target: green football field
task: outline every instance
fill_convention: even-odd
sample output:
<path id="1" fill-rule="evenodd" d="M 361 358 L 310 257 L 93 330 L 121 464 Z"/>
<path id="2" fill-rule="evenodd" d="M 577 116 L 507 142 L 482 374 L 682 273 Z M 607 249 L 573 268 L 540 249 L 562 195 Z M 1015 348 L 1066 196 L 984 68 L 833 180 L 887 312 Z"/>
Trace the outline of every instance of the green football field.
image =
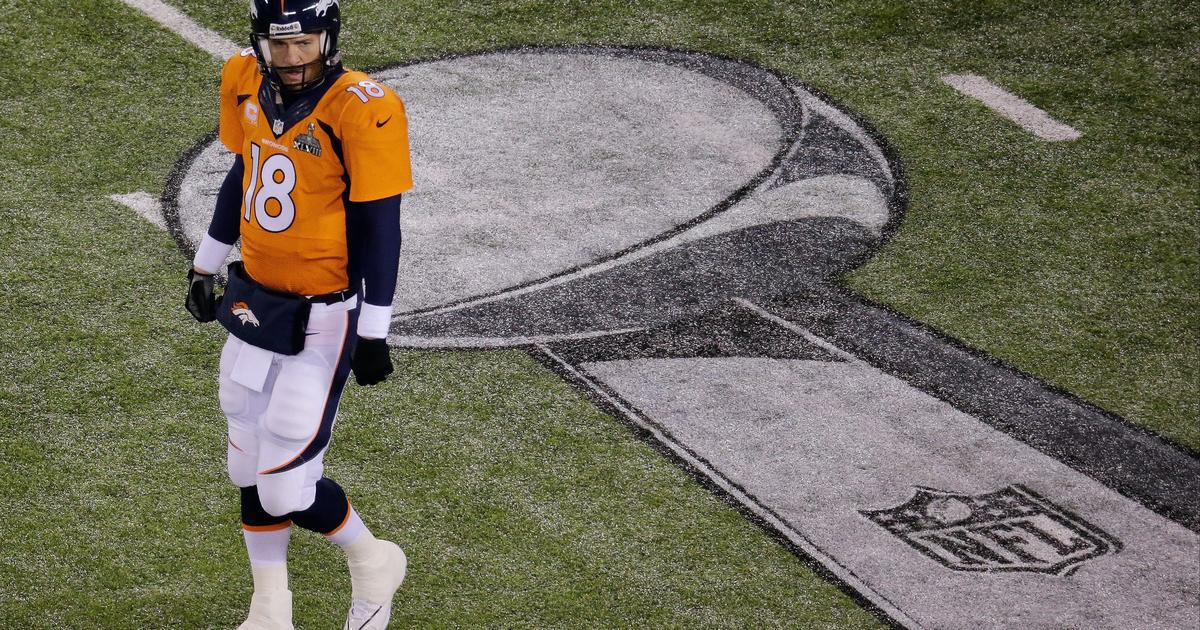
<path id="1" fill-rule="evenodd" d="M 844 280 L 855 291 L 1193 451 L 1200 448 L 1196 358 L 1200 318 L 1197 143 L 1200 139 L 1200 4 L 1193 2 L 810 2 L 398 2 L 346 0 L 342 45 L 350 67 L 365 68 L 520 45 L 591 43 L 678 48 L 749 60 L 818 88 L 863 117 L 885 137 L 904 165 L 910 199 L 901 231 L 871 261 Z M 216 126 L 219 62 L 117 0 L 0 2 L 0 205 L 0 375 L 0 482 L 5 509 L 0 577 L 0 628 L 232 628 L 243 620 L 251 586 L 238 523 L 237 495 L 225 476 L 225 424 L 216 397 L 217 358 L 225 332 L 195 323 L 181 307 L 188 260 L 169 236 L 108 197 L 139 190 L 159 195 L 175 162 Z M 391 627 L 876 627 L 885 623 L 788 548 L 524 352 L 395 352 L 397 376 L 375 389 L 348 386 L 328 464 L 376 534 L 401 543 L 412 563 Z M 337 627 L 348 601 L 349 579 L 339 551 L 302 531 L 293 537 L 291 569 L 297 628 Z M 982 74 L 1083 132 L 1074 142 L 1046 143 L 940 82 L 946 73 Z M 238 43 L 247 41 L 244 1 L 173 0 L 193 19 Z"/>

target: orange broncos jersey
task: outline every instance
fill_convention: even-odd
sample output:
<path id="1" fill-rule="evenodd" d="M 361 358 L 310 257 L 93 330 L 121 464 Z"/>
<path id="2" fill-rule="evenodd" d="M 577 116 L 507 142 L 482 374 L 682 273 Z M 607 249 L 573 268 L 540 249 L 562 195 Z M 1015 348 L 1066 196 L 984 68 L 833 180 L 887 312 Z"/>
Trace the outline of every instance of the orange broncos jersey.
<path id="1" fill-rule="evenodd" d="M 219 140 L 230 150 L 242 156 L 245 167 L 240 227 L 245 270 L 259 283 L 278 290 L 305 295 L 327 294 L 348 288 L 345 192 L 351 202 L 371 201 L 401 194 L 412 187 L 406 115 L 403 102 L 392 90 L 373 81 L 363 72 L 347 71 L 338 76 L 303 117 L 272 120 L 267 112 L 277 111 L 270 103 L 265 109 L 259 98 L 263 79 L 251 48 L 229 58 L 221 72 Z"/>

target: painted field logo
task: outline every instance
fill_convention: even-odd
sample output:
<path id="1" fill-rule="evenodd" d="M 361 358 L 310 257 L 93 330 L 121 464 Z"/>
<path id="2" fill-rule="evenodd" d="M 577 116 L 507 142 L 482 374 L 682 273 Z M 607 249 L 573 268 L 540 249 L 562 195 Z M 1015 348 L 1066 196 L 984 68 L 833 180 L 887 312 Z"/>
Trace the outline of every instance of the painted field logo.
<path id="1" fill-rule="evenodd" d="M 1119 552 L 1123 545 L 1114 537 L 1021 485 L 1011 485 L 999 491 L 977 495 L 960 494 L 920 487 L 906 503 L 889 509 L 860 512 L 924 554 L 955 570 L 966 571 L 1023 571 L 1068 575 L 1086 561 L 1106 554 Z"/>
<path id="2" fill-rule="evenodd" d="M 852 111 L 791 76 L 736 59 L 678 50 L 567 46 L 502 50 L 414 62 L 371 73 L 406 99 L 416 186 L 404 198 L 404 249 L 388 343 L 409 348 L 522 348 L 783 539 L 897 626 L 908 628 L 1195 627 L 1195 577 L 1200 569 L 1200 460 L 921 324 L 871 302 L 841 284 L 841 277 L 871 258 L 901 226 L 907 195 L 902 168 L 883 138 Z M 221 183 L 234 160 L 212 132 L 178 162 L 165 195 L 164 220 L 189 257 L 206 232 Z M 996 488 L 997 475 L 1063 489 L 1061 501 L 1116 528 L 1128 550 L 1068 579 L 1048 579 L 1124 547 L 1114 537 L 1020 485 L 977 496 L 921 488 L 905 505 L 875 511 L 920 484 Z M 312 141 L 280 148 L 337 160 Z M 938 562 L 917 561 L 896 537 Z"/>

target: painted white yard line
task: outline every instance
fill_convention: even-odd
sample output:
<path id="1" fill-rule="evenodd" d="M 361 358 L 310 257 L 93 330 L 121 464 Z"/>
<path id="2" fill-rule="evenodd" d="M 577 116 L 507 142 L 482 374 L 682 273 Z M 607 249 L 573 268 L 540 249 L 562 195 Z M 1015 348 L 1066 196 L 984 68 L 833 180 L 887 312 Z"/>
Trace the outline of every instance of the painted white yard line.
<path id="1" fill-rule="evenodd" d="M 124 4 L 141 12 L 161 25 L 221 61 L 239 52 L 243 48 L 213 31 L 201 26 L 179 10 L 159 0 L 121 0 Z M 161 204 L 157 198 L 143 191 L 137 191 L 132 193 L 121 195 L 110 195 L 111 199 L 134 210 L 137 214 L 154 225 L 164 230 L 168 229 L 164 219 Z"/>
<path id="2" fill-rule="evenodd" d="M 162 208 L 159 199 L 144 191 L 137 191 L 129 194 L 118 194 L 110 195 L 109 198 L 133 210 L 144 219 L 162 230 L 167 231 L 168 227 L 163 216 Z"/>
<path id="3" fill-rule="evenodd" d="M 666 433 L 662 429 L 639 412 L 608 393 L 589 375 L 580 371 L 576 367 L 544 345 L 536 344 L 538 350 L 556 362 L 565 371 L 588 386 L 594 393 L 603 398 L 639 427 L 647 431 L 656 441 L 669 449 L 677 456 L 767 523 L 849 587 L 861 595 L 906 629 L 914 630 L 924 627 L 860 578 L 850 569 L 825 552 L 791 525 L 727 479 L 722 474 Z"/>
<path id="4" fill-rule="evenodd" d="M 625 328 L 617 329 L 553 335 L 518 337 L 429 337 L 398 335 L 389 335 L 388 340 L 397 346 L 416 348 L 481 348 L 488 347 L 503 348 L 527 345 L 536 345 L 564 341 L 575 341 L 619 334 L 623 334 L 641 331 L 645 328 Z"/>
<path id="5" fill-rule="evenodd" d="M 756 313 L 761 317 L 797 334 L 812 343 L 850 363 L 864 363 L 862 360 L 814 334 L 801 326 L 772 314 L 759 306 L 743 298 L 734 298 L 734 302 Z"/>
<path id="6" fill-rule="evenodd" d="M 981 76 L 968 74 L 966 75 L 944 75 L 940 77 L 943 82 L 965 95 L 978 100 L 997 113 L 1011 120 L 1038 137 L 1048 141 L 1066 141 L 1078 139 L 1081 135 L 1079 131 L 1052 118 L 1044 111 Z"/>
<path id="7" fill-rule="evenodd" d="M 222 61 L 239 52 L 243 47 L 225 38 L 221 35 L 198 24 L 181 11 L 158 0 L 120 0 L 125 4 L 136 9 L 199 48 Z"/>

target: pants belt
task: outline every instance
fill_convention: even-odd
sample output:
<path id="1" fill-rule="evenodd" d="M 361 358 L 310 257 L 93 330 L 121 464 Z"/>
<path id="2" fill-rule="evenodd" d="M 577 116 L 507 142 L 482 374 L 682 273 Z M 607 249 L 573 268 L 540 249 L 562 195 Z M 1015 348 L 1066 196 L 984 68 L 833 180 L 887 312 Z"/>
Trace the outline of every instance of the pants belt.
<path id="1" fill-rule="evenodd" d="M 324 304 L 334 304 L 346 301 L 356 294 L 348 288 L 337 292 L 313 296 L 307 298 L 308 302 Z"/>

